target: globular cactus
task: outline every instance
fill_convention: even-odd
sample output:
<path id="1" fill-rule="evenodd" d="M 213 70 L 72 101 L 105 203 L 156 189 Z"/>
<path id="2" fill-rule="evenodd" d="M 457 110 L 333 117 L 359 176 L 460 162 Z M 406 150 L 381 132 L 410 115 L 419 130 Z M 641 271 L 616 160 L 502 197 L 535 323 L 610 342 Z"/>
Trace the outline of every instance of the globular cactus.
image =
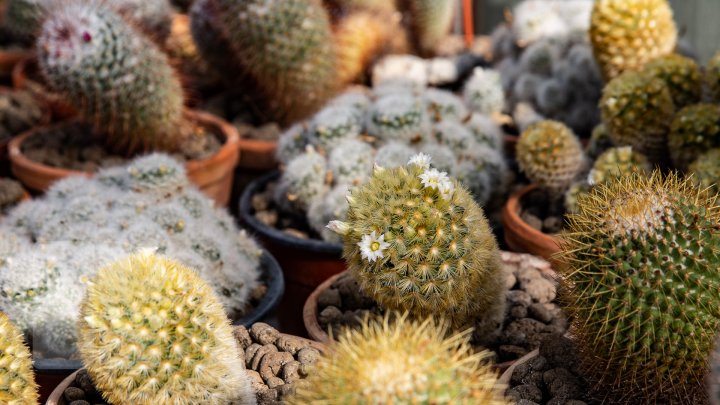
<path id="1" fill-rule="evenodd" d="M 298 388 L 296 394 L 288 400 L 291 405 L 306 405 L 324 403 L 353 403 L 409 404 L 414 403 L 468 405 L 473 404 L 496 405 L 510 405 L 509 401 L 503 398 L 503 389 L 489 363 L 490 351 L 475 352 L 470 345 L 468 331 L 447 337 L 448 327 L 429 318 L 421 322 L 408 320 L 407 315 L 400 315 L 392 319 L 386 315 L 384 319 L 365 319 L 359 329 L 345 329 L 331 346 L 331 351 L 319 359 L 310 375 Z"/>
<path id="2" fill-rule="evenodd" d="M 714 193 L 720 192 L 720 165 L 718 164 L 720 161 L 720 149 L 715 148 L 703 153 L 693 162 L 688 166 L 688 174 L 692 175 L 692 180 L 701 187 L 710 189 Z"/>
<path id="3" fill-rule="evenodd" d="M 274 198 L 276 203 L 288 211 L 303 211 L 307 210 L 314 199 L 319 198 L 327 192 L 326 179 L 328 172 L 327 163 L 325 158 L 309 146 L 308 151 L 290 161 L 285 170 L 285 174 L 282 178 L 275 192 Z"/>
<path id="4" fill-rule="evenodd" d="M 663 80 L 644 73 L 629 71 L 620 75 L 608 83 L 604 90 L 600 105 L 603 120 L 615 145 L 620 146 L 629 145 L 653 161 L 660 161 L 667 153 L 667 138 L 672 118 L 675 110 L 670 90 Z"/>
<path id="5" fill-rule="evenodd" d="M 550 2 L 542 0 L 527 0 L 521 2 L 514 7 L 512 11 L 512 20 L 511 25 L 517 44 L 521 47 L 525 47 L 534 42 L 546 38 L 561 37 L 567 35 L 568 29 L 556 7 L 553 7 Z"/>
<path id="6" fill-rule="evenodd" d="M 308 209 L 307 217 L 309 226 L 318 233 L 325 241 L 339 244 L 343 242 L 341 236 L 326 227 L 329 222 L 338 218 L 345 218 L 349 206 L 346 197 L 349 191 L 349 184 L 338 184 L 324 196 L 315 200 Z"/>
<path id="7" fill-rule="evenodd" d="M 558 259 L 566 266 L 563 279 L 573 333 L 577 342 L 584 375 L 597 383 L 597 393 L 610 403 L 661 403 L 698 404 L 707 401 L 704 385 L 707 363 L 720 323 L 720 275 L 717 271 L 720 247 L 720 210 L 714 193 L 694 186 L 690 180 L 683 180 L 674 175 L 664 177 L 657 171 L 649 176 L 628 176 L 597 186 L 579 202 L 579 212 L 568 216 L 569 232 L 561 236 L 563 254 Z"/>
<path id="8" fill-rule="evenodd" d="M 648 74 L 661 79 L 666 83 L 670 91 L 674 105 L 677 110 L 700 101 L 702 93 L 702 74 L 698 65 L 693 59 L 676 54 L 669 54 L 655 59 L 647 63 L 644 67 L 644 71 Z"/>
<path id="9" fill-rule="evenodd" d="M 81 306 L 81 316 L 78 324 L 80 353 L 89 375 L 104 398 L 114 404 L 152 404 L 167 403 L 178 404 L 203 403 L 220 405 L 229 403 L 252 404 L 256 402 L 230 323 L 220 303 L 211 288 L 191 269 L 179 263 L 147 251 L 143 251 L 102 268 L 90 282 L 86 296 Z"/>
<path id="10" fill-rule="evenodd" d="M 333 180 L 336 184 L 343 184 L 356 185 L 364 183 L 371 175 L 373 164 L 373 149 L 368 143 L 355 139 L 349 139 L 340 143 L 332 150 L 328 159 L 328 167 L 332 174 Z"/>
<path id="11" fill-rule="evenodd" d="M 360 135 L 363 128 L 361 122 L 358 118 L 355 111 L 350 107 L 330 105 L 317 113 L 311 120 L 308 135 L 311 142 L 317 147 L 327 150 L 331 150 L 334 146 L 347 139 L 352 139 L 356 138 Z"/>
<path id="12" fill-rule="evenodd" d="M 63 95 L 65 99 L 83 112 L 84 118 L 107 136 L 107 143 L 114 149 L 128 153 L 139 150 L 154 149 L 176 150 L 191 129 L 184 120 L 183 111 L 184 96 L 180 82 L 170 65 L 166 56 L 155 44 L 138 32 L 107 6 L 98 1 L 85 4 L 75 1 L 56 9 L 44 22 L 37 45 L 40 68 L 49 85 Z"/>
<path id="13" fill-rule="evenodd" d="M 720 147 L 720 106 L 713 104 L 698 104 L 683 108 L 675 116 L 672 122 L 668 139 L 668 143 L 671 159 L 677 169 L 684 170 L 701 154 L 711 148 Z"/>
<path id="14" fill-rule="evenodd" d="M 368 113 L 366 126 L 369 132 L 386 142 L 392 141 L 413 142 L 419 141 L 426 137 L 430 129 L 430 118 L 422 101 L 418 98 L 408 94 L 397 93 L 380 97 L 371 107 Z"/>
<path id="15" fill-rule="evenodd" d="M 467 128 L 473 133 L 475 139 L 478 143 L 499 151 L 503 148 L 504 142 L 504 134 L 497 122 L 487 115 L 476 113 L 472 113 L 469 119 L 466 123 Z"/>
<path id="16" fill-rule="evenodd" d="M 588 182 L 592 185 L 604 183 L 619 177 L 633 175 L 631 174 L 647 175 L 651 172 L 652 167 L 647 158 L 641 154 L 632 150 L 632 147 L 625 146 L 611 148 L 601 154 L 595 161 L 588 177 Z"/>
<path id="17" fill-rule="evenodd" d="M 156 0 L 152 1 L 136 0 L 114 0 L 113 5 L 114 9 L 129 21 L 135 23 L 144 32 L 158 41 L 164 41 L 169 35 L 171 30 L 172 20 L 174 12 L 169 0 Z"/>
<path id="18" fill-rule="evenodd" d="M 418 318 L 435 315 L 447 318 L 456 326 L 467 325 L 475 319 L 481 319 L 488 330 L 479 331 L 480 336 L 489 336 L 502 322 L 505 290 L 497 245 L 482 210 L 463 187 L 445 173 L 429 167 L 429 156 L 421 154 L 413 157 L 407 166 L 391 169 L 376 168 L 369 182 L 352 189 L 348 197 L 349 207 L 346 221 L 332 221 L 328 226 L 343 236 L 344 244 L 343 256 L 352 274 L 358 281 L 361 289 L 385 309 L 405 311 Z"/>
<path id="19" fill-rule="evenodd" d="M 591 158 L 595 159 L 605 151 L 613 146 L 612 140 L 605 124 L 600 123 L 592 130 L 591 136 L 585 149 L 586 154 Z"/>
<path id="20" fill-rule="evenodd" d="M 439 42 L 449 34 L 454 13 L 454 2 L 450 0 L 400 0 L 399 3 L 400 8 L 404 13 L 407 19 L 417 51 L 421 54 L 426 55 L 433 55 Z"/>
<path id="21" fill-rule="evenodd" d="M 290 123 L 314 111 L 333 94 L 338 86 L 337 71 L 337 53 L 333 43 L 329 16 L 319 0 L 289 0 L 285 1 L 263 0 L 240 1 L 236 0 L 211 0 L 209 8 L 214 14 L 209 19 L 216 22 L 217 29 L 224 34 L 229 47 L 224 54 L 230 54 L 230 58 L 240 64 L 240 71 L 247 72 L 258 84 L 269 114 L 286 123 Z M 205 43 L 198 41 L 198 47 L 205 48 Z"/>
<path id="22" fill-rule="evenodd" d="M 451 92 L 434 88 L 429 88 L 424 92 L 423 97 L 431 116 L 436 123 L 445 120 L 452 120 L 460 122 L 467 118 L 469 112 L 463 100 Z"/>
<path id="23" fill-rule="evenodd" d="M 531 181 L 553 194 L 561 195 L 573 182 L 577 177 L 582 169 L 583 163 L 583 153 L 579 140 L 569 128 L 560 122 L 545 120 L 531 125 L 521 134 L 516 147 L 517 160 L 520 168 Z"/>
<path id="24" fill-rule="evenodd" d="M 302 154 L 305 150 L 310 138 L 310 134 L 304 123 L 299 123 L 292 126 L 282 133 L 277 142 L 276 157 L 279 162 L 286 165 L 294 158 Z"/>
<path id="25" fill-rule="evenodd" d="M 494 70 L 479 68 L 474 69 L 472 74 L 466 83 L 463 90 L 463 96 L 466 102 L 470 107 L 472 111 L 484 114 L 499 113 L 505 108 L 505 94 L 502 86 L 500 73 Z"/>
<path id="26" fill-rule="evenodd" d="M 609 81 L 625 71 L 641 69 L 645 64 L 654 59 L 671 53 L 676 46 L 678 34 L 675 24 L 671 7 L 667 0 L 597 0 L 594 5 L 589 33 L 595 57 L 606 80 Z"/>
<path id="27" fill-rule="evenodd" d="M 720 52 L 718 52 L 708 63 L 705 70 L 705 76 L 704 80 L 709 94 L 709 98 L 715 102 L 720 102 Z"/>
<path id="28" fill-rule="evenodd" d="M 31 45 L 34 41 L 43 19 L 46 11 L 47 0 L 7 0 L 5 7 L 5 14 L 3 19 L 0 23 L 0 28 L 7 32 L 13 41 L 26 45 Z"/>
<path id="29" fill-rule="evenodd" d="M 407 162 L 415 153 L 414 149 L 402 142 L 390 142 L 380 147 L 377 151 L 375 157 L 375 163 L 383 167 L 392 168 L 404 166 Z"/>
<path id="30" fill-rule="evenodd" d="M 23 335 L 4 313 L 0 313 L 0 400 L 3 404 L 14 405 L 31 405 L 38 404 L 39 396 L 38 387 L 34 379 L 31 354 L 25 343 Z"/>
<path id="31" fill-rule="evenodd" d="M 457 155 L 455 153 L 449 146 L 432 143 L 427 143 L 419 148 L 420 152 L 430 156 L 432 162 L 434 167 L 442 171 L 452 174 L 456 173 L 457 169 L 458 161 Z M 391 167 L 404 166 L 407 162 L 415 153 L 410 153 L 402 164 L 395 165 Z M 381 164 L 380 162 L 379 164 L 384 167 L 389 167 Z"/>
<path id="32" fill-rule="evenodd" d="M 586 194 L 591 190 L 592 186 L 585 180 L 581 180 L 576 182 L 571 185 L 565 193 L 564 198 L 564 206 L 567 213 L 576 213 L 578 210 L 578 202 L 581 197 Z"/>
<path id="33" fill-rule="evenodd" d="M 476 144 L 475 138 L 472 132 L 466 127 L 460 123 L 455 121 L 442 121 L 435 125 L 432 132 L 432 139 L 438 143 L 448 147 L 458 156 L 460 156 L 467 152 L 470 147 Z"/>

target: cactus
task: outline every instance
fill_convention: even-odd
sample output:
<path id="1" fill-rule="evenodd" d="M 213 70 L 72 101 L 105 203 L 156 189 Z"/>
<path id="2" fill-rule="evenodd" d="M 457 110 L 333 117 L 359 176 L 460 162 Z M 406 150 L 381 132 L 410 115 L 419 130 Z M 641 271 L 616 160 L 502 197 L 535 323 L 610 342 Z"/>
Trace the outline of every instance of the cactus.
<path id="1" fill-rule="evenodd" d="M 718 52 L 708 63 L 706 67 L 705 76 L 704 80 L 709 94 L 710 99 L 715 102 L 720 102 L 720 52 Z"/>
<path id="2" fill-rule="evenodd" d="M 0 313 L 0 401 L 5 404 L 12 405 L 29 405 L 38 404 L 39 396 L 38 387 L 34 380 L 34 376 L 30 351 L 24 342 L 24 338 L 22 334 L 4 313 Z"/>
<path id="3" fill-rule="evenodd" d="M 32 44 L 39 29 L 46 11 L 47 0 L 8 0 L 5 6 L 5 14 L 0 26 L 8 33 L 12 40 L 27 46 Z"/>
<path id="4" fill-rule="evenodd" d="M 592 43 L 594 55 L 601 69 L 605 79 L 609 81 L 625 71 L 641 69 L 645 64 L 658 57 L 669 54 L 675 49 L 678 33 L 673 18 L 673 12 L 667 0 L 599 0 L 594 3 L 589 34 Z"/>
<path id="5" fill-rule="evenodd" d="M 291 405 L 306 405 L 324 403 L 354 403 L 411 404 L 411 403 L 509 405 L 508 401 L 503 398 L 503 387 L 498 383 L 496 374 L 488 363 L 491 353 L 487 351 L 475 353 L 470 346 L 468 332 L 460 333 L 446 338 L 448 328 L 443 324 L 436 324 L 431 318 L 420 322 L 408 320 L 404 314 L 391 321 L 387 315 L 383 320 L 365 319 L 358 330 L 346 329 L 342 332 L 329 353 L 318 360 L 311 375 L 298 388 L 295 396 L 288 399 Z"/>
<path id="6" fill-rule="evenodd" d="M 591 185 L 595 185 L 607 182 L 613 179 L 624 176 L 628 176 L 636 173 L 640 175 L 646 175 L 650 173 L 652 168 L 647 158 L 641 154 L 633 151 L 631 147 L 626 146 L 624 147 L 617 147 L 611 148 L 601 154 L 596 160 L 590 172 L 588 180 Z"/>
<path id="7" fill-rule="evenodd" d="M 81 308 L 81 315 L 78 327 L 80 353 L 89 375 L 105 399 L 115 404 L 203 403 L 220 405 L 235 401 L 242 404 L 255 404 L 255 399 L 230 323 L 220 303 L 210 287 L 191 269 L 175 261 L 144 251 L 103 267 L 92 280 Z"/>
<path id="8" fill-rule="evenodd" d="M 585 150 L 586 153 L 590 158 L 595 159 L 605 151 L 613 146 L 612 140 L 605 124 L 600 123 L 594 128 Z"/>
<path id="9" fill-rule="evenodd" d="M 414 149 L 407 145 L 401 142 L 390 142 L 380 147 L 377 151 L 375 157 L 375 163 L 383 167 L 392 168 L 404 166 L 407 162 L 415 153 Z"/>
<path id="10" fill-rule="evenodd" d="M 600 105 L 603 120 L 615 145 L 620 146 L 631 145 L 636 151 L 645 155 L 653 161 L 660 161 L 667 153 L 667 137 L 674 112 L 674 106 L 670 91 L 664 81 L 647 74 L 629 71 L 620 75 L 608 83 L 604 90 Z"/>
<path id="11" fill-rule="evenodd" d="M 430 119 L 421 100 L 411 95 L 398 93 L 387 95 L 379 98 L 372 106 L 368 114 L 366 126 L 369 132 L 387 142 L 394 140 L 408 142 L 418 142 L 427 136 L 430 128 Z"/>
<path id="12" fill-rule="evenodd" d="M 531 181 L 549 191 L 551 195 L 561 195 L 570 186 L 580 173 L 583 163 L 583 154 L 579 140 L 568 127 L 559 122 L 545 120 L 531 125 L 521 134 L 516 147 L 517 160 L 520 168 Z"/>
<path id="13" fill-rule="evenodd" d="M 668 139 L 668 144 L 672 160 L 675 167 L 681 170 L 686 170 L 689 164 L 701 154 L 711 148 L 720 147 L 720 107 L 714 104 L 698 104 L 683 108 L 675 116 L 672 122 Z"/>
<path id="14" fill-rule="evenodd" d="M 312 119 L 309 130 L 309 136 L 312 143 L 319 148 L 329 150 L 344 140 L 357 138 L 360 134 L 362 130 L 362 125 L 355 111 L 350 107 L 331 105 L 318 112 Z"/>
<path id="15" fill-rule="evenodd" d="M 597 186 L 579 202 L 579 212 L 568 216 L 569 230 L 562 238 L 562 261 L 567 267 L 564 278 L 566 297 L 585 375 L 598 383 L 597 391 L 612 403 L 704 403 L 706 394 L 703 385 L 707 363 L 720 322 L 720 275 L 717 271 L 720 231 L 717 225 L 720 215 L 715 194 L 694 186 L 690 180 L 683 180 L 674 175 L 663 178 L 659 171 L 649 176 L 628 176 Z"/>
<path id="16" fill-rule="evenodd" d="M 440 145 L 433 143 L 428 143 L 420 147 L 419 151 L 429 156 L 430 156 L 433 166 L 442 171 L 453 174 L 457 171 L 458 158 L 454 151 L 449 147 L 445 145 Z M 392 167 L 404 166 L 407 162 L 415 153 L 410 153 L 401 164 L 393 165 Z M 386 166 L 379 162 L 380 166 L 387 167 Z"/>
<path id="17" fill-rule="evenodd" d="M 288 211 L 306 211 L 315 199 L 321 197 L 327 192 L 326 179 L 328 172 L 326 159 L 309 146 L 307 152 L 293 159 L 288 165 L 275 192 L 274 200 L 277 204 Z"/>
<path id="18" fill-rule="evenodd" d="M 326 227 L 329 222 L 338 218 L 345 218 L 348 208 L 348 203 L 346 197 L 350 188 L 348 184 L 339 184 L 327 193 L 324 197 L 314 200 L 309 209 L 307 214 L 308 222 L 311 228 L 317 232 L 326 242 L 341 244 L 343 239 L 336 233 Z"/>
<path id="19" fill-rule="evenodd" d="M 282 133 L 277 142 L 276 157 L 279 162 L 286 165 L 293 159 L 303 153 L 309 140 L 310 136 L 306 127 L 303 123 L 299 123 L 292 126 Z"/>
<path id="20" fill-rule="evenodd" d="M 373 151 L 371 145 L 356 139 L 349 139 L 341 143 L 331 151 L 328 161 L 328 168 L 332 173 L 334 181 L 338 184 L 345 184 L 356 185 L 364 183 L 370 176 L 374 162 L 372 157 Z"/>
<path id="21" fill-rule="evenodd" d="M 212 15 L 203 17 L 215 22 L 218 29 L 226 35 L 225 44 L 230 47 L 223 52 L 230 55 L 230 59 L 239 63 L 239 70 L 248 73 L 260 87 L 267 112 L 285 123 L 290 123 L 314 111 L 332 96 L 338 85 L 336 51 L 333 44 L 329 16 L 319 0 L 292 0 L 282 1 L 260 0 L 243 1 L 233 0 L 215 0 L 209 1 Z M 198 40 L 198 46 L 213 51 L 218 44 L 215 40 L 208 44 Z"/>
<path id="22" fill-rule="evenodd" d="M 452 120 L 461 122 L 467 118 L 469 112 L 462 99 L 448 91 L 432 88 L 430 88 L 424 92 L 424 100 L 431 116 L 436 123 L 445 120 Z"/>
<path id="23" fill-rule="evenodd" d="M 169 36 L 171 29 L 173 14 L 174 12 L 169 0 L 156 0 L 152 1 L 136 0 L 115 0 L 113 6 L 116 11 L 129 21 L 133 22 L 144 32 L 158 41 L 163 41 Z"/>
<path id="24" fill-rule="evenodd" d="M 449 35 L 454 12 L 454 2 L 449 0 L 400 0 L 399 5 L 408 20 L 408 22 L 417 51 L 421 54 L 429 56 L 433 54 L 440 41 Z"/>
<path id="25" fill-rule="evenodd" d="M 502 86 L 500 73 L 494 70 L 479 68 L 474 69 L 472 74 L 466 83 L 463 90 L 463 96 L 466 102 L 474 112 L 485 114 L 498 113 L 504 109 L 505 105 L 505 98 Z"/>
<path id="26" fill-rule="evenodd" d="M 586 195 L 590 191 L 592 187 L 587 181 L 583 180 L 573 183 L 568 189 L 565 194 L 564 199 L 564 206 L 567 213 L 577 213 L 579 208 L 578 206 L 578 202 L 582 196 Z"/>
<path id="27" fill-rule="evenodd" d="M 413 317 L 440 316 L 448 318 L 456 327 L 468 324 L 476 319 L 483 319 L 488 330 L 479 331 L 480 336 L 489 336 L 502 322 L 504 303 L 504 286 L 497 245 L 482 210 L 463 187 L 444 173 L 429 167 L 429 156 L 420 154 L 412 158 L 408 166 L 391 169 L 377 168 L 368 182 L 351 190 L 346 222 L 334 221 L 328 226 L 343 236 L 344 244 L 343 256 L 351 272 L 358 281 L 361 289 L 384 308 L 390 310 L 409 311 Z"/>
<path id="28" fill-rule="evenodd" d="M 688 166 L 688 173 L 692 175 L 692 180 L 701 187 L 711 189 L 714 194 L 720 192 L 720 167 L 718 164 L 720 157 L 720 149 L 715 148 L 703 153 L 693 162 Z"/>
<path id="29" fill-rule="evenodd" d="M 661 79 L 665 81 L 670 91 L 675 108 L 679 110 L 689 105 L 694 104 L 699 102 L 702 94 L 702 75 L 698 64 L 692 59 L 676 54 L 669 54 L 650 61 L 645 65 L 644 70 L 648 74 Z"/>
<path id="30" fill-rule="evenodd" d="M 477 113 L 472 113 L 466 124 L 468 128 L 473 134 L 478 143 L 499 151 L 504 147 L 504 135 L 502 130 L 498 124 L 490 117 L 486 115 Z"/>
<path id="31" fill-rule="evenodd" d="M 60 93 L 83 112 L 84 118 L 106 135 L 108 144 L 116 150 L 130 153 L 138 150 L 155 149 L 176 150 L 184 139 L 192 128 L 184 121 L 183 110 L 184 97 L 180 82 L 168 62 L 166 55 L 154 44 L 136 31 L 111 9 L 99 2 L 84 3 L 70 2 L 49 16 L 45 22 L 38 40 L 38 59 L 41 70 L 49 85 Z"/>
<path id="32" fill-rule="evenodd" d="M 546 38 L 562 37 L 568 34 L 568 28 L 563 20 L 556 7 L 553 7 L 550 2 L 542 0 L 527 0 L 521 2 L 514 7 L 512 11 L 512 29 L 518 46 L 525 47 L 534 42 Z"/>

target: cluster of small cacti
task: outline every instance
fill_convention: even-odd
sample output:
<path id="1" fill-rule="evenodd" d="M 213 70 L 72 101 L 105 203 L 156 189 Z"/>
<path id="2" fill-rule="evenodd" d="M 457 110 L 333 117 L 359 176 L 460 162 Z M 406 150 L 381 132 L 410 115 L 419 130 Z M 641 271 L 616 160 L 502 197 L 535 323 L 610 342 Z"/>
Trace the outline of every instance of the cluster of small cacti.
<path id="1" fill-rule="evenodd" d="M 35 405 L 39 403 L 38 387 L 34 379 L 31 354 L 24 341 L 24 336 L 10 320 L 6 315 L 0 312 L 0 400 L 3 404 L 16 405 Z"/>
<path id="2" fill-rule="evenodd" d="M 503 397 L 503 388 L 489 362 L 490 352 L 484 351 L 477 353 L 470 347 L 468 332 L 447 337 L 447 328 L 429 319 L 422 322 L 411 321 L 404 315 L 397 315 L 392 318 L 386 315 L 384 319 L 365 319 L 359 330 L 348 329 L 342 332 L 327 354 L 321 357 L 314 367 L 313 372 L 298 388 L 296 394 L 288 401 L 294 405 L 305 405 L 325 403 L 370 404 L 467 404 L 504 405 L 511 403 Z"/>
<path id="3" fill-rule="evenodd" d="M 92 178 L 72 177 L 56 183 L 43 198 L 24 203 L 11 211 L 0 227 L 0 292 L 0 305 L 17 324 L 33 338 L 33 349 L 48 355 L 69 356 L 74 352 L 76 339 L 74 325 L 85 286 L 81 281 L 109 262 L 143 247 L 153 247 L 195 270 L 212 286 L 228 314 L 233 317 L 244 312 L 252 291 L 258 284 L 261 251 L 252 239 L 236 227 L 233 219 L 189 183 L 182 165 L 169 157 L 162 155 L 152 155 L 134 160 L 126 167 L 105 169 Z"/>
<path id="4" fill-rule="evenodd" d="M 499 26 L 493 33 L 493 65 L 502 75 L 503 86 L 508 96 L 508 111 L 516 115 L 535 115 L 531 121 L 517 117 L 516 122 L 522 131 L 533 121 L 548 119 L 560 121 L 571 127 L 578 134 L 588 137 L 593 127 L 598 123 L 597 102 L 601 96 L 602 79 L 586 35 L 589 24 L 592 1 L 580 0 L 569 1 L 525 0 L 514 8 L 512 22 Z"/>
<path id="5" fill-rule="evenodd" d="M 81 305 L 78 327 L 78 348 L 84 364 L 95 386 L 111 404 L 228 404 L 255 405 L 255 397 L 229 321 L 215 291 L 191 269 L 178 262 L 159 256 L 148 250 L 123 258 L 104 267 L 89 281 L 86 295 Z"/>
<path id="6" fill-rule="evenodd" d="M 590 193 L 580 198 L 577 214 L 569 215 L 569 231 L 562 239 L 563 256 L 559 259 L 566 267 L 563 272 L 564 291 L 584 373 L 596 384 L 597 394 L 610 403 L 667 403 L 690 404 L 707 403 L 705 383 L 708 361 L 720 323 L 720 275 L 717 271 L 720 247 L 720 230 L 717 225 L 720 214 L 716 194 L 674 174 L 665 177 L 657 171 L 649 176 L 626 176 L 595 187 Z"/>
<path id="7" fill-rule="evenodd" d="M 361 90 L 350 90 L 334 99 L 308 122 L 294 126 L 284 133 L 279 140 L 277 156 L 284 168 L 274 199 L 281 210 L 307 214 L 308 222 L 315 231 L 331 242 L 339 242 L 339 238 L 323 229 L 328 220 L 336 218 L 347 210 L 347 202 L 338 197 L 350 186 L 362 184 L 370 177 L 374 164 L 389 168 L 404 166 L 412 155 L 422 151 L 431 156 L 435 165 L 456 177 L 468 188 L 477 202 L 484 206 L 500 198 L 505 190 L 509 174 L 502 152 L 503 142 L 501 129 L 489 115 L 484 114 L 498 98 L 502 101 L 502 93 L 486 94 L 487 99 L 466 105 L 461 98 L 448 91 L 436 89 L 416 90 L 401 82 L 385 82 L 374 88 L 372 94 Z M 477 105 L 483 112 L 472 111 Z"/>
<path id="8" fill-rule="evenodd" d="M 349 269 L 363 291 L 384 309 L 410 313 L 412 317 L 422 318 L 432 316 L 448 319 L 456 327 L 469 325 L 477 321 L 480 336 L 490 336 L 502 323 L 504 308 L 504 286 L 497 244 L 482 210 L 463 186 L 444 172 L 432 167 L 430 155 L 419 154 L 412 157 L 405 167 L 386 168 L 376 167 L 367 183 L 351 189 L 347 197 L 349 206 L 345 220 L 332 220 L 327 227 L 342 236 L 344 247 L 343 256 Z"/>

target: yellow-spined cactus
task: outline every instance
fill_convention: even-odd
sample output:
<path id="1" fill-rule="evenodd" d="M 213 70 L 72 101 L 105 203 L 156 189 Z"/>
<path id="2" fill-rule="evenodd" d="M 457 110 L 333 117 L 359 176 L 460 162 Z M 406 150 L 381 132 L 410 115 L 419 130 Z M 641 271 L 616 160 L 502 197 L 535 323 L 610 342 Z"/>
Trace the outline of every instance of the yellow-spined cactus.
<path id="1" fill-rule="evenodd" d="M 606 80 L 610 80 L 625 71 L 640 69 L 648 62 L 658 57 L 671 53 L 675 48 L 678 36 L 677 29 L 674 23 L 672 9 L 666 0 L 597 0 L 592 11 L 590 34 L 594 54 Z"/>
<path id="2" fill-rule="evenodd" d="M 81 306 L 78 344 L 81 356 L 90 376 L 103 396 L 114 405 L 201 404 L 225 405 L 229 403 L 255 404 L 255 396 L 250 387 L 230 323 L 220 303 L 210 287 L 192 270 L 172 260 L 144 251 L 118 261 L 102 269 L 89 284 L 87 294 Z"/>
<path id="3" fill-rule="evenodd" d="M 446 327 L 429 319 L 422 322 L 410 321 L 404 315 L 393 321 L 387 316 L 382 320 L 366 319 L 360 329 L 347 329 L 342 332 L 337 342 L 332 345 L 327 354 L 319 359 L 312 372 L 289 401 L 292 405 L 347 404 L 462 404 L 509 405 L 510 401 L 503 399 L 503 387 L 497 383 L 497 377 L 487 360 L 491 352 L 474 353 L 469 343 L 469 331 L 446 338 Z"/>
<path id="4" fill-rule="evenodd" d="M 29 350 L 24 341 L 23 335 L 4 313 L 0 313 L 0 403 L 8 405 L 31 405 L 38 404 L 38 387 L 34 380 L 31 355 Z"/>

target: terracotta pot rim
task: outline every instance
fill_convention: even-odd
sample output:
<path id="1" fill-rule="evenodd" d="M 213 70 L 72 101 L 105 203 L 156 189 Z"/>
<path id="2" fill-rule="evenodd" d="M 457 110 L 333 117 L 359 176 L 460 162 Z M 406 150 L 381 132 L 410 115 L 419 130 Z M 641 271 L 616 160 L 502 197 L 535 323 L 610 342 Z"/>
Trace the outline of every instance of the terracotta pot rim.
<path id="1" fill-rule="evenodd" d="M 542 257 L 552 262 L 555 262 L 554 256 L 560 251 L 560 241 L 558 237 L 553 235 L 544 233 L 532 227 L 521 218 L 519 214 L 522 208 L 521 203 L 522 198 L 530 192 L 538 188 L 537 185 L 531 184 L 516 191 L 509 197 L 501 211 L 501 218 L 506 242 L 515 250 L 519 249 L 534 255 Z"/>
<path id="2" fill-rule="evenodd" d="M 71 122 L 76 122 L 74 118 L 53 124 L 37 126 L 16 136 L 9 141 L 8 146 L 9 157 L 13 164 L 33 172 L 42 173 L 48 177 L 84 176 L 91 177 L 94 173 L 63 168 L 48 165 L 34 161 L 22 153 L 22 145 L 24 141 L 42 131 L 52 128 L 56 128 Z M 239 155 L 238 144 L 239 136 L 236 129 L 229 124 L 211 114 L 201 111 L 187 110 L 187 114 L 208 127 L 217 127 L 220 135 L 224 137 L 223 146 L 213 155 L 205 159 L 189 160 L 184 164 L 188 173 L 201 169 L 217 162 L 232 158 L 232 154 L 236 154 L 234 160 L 236 165 Z"/>
<path id="3" fill-rule="evenodd" d="M 318 298 L 321 293 L 326 290 L 341 276 L 347 273 L 348 269 L 344 271 L 332 276 L 316 287 L 307 299 L 303 307 L 303 320 L 306 330 L 311 338 L 321 343 L 325 344 L 330 341 L 330 337 L 328 333 L 321 328 L 318 319 Z"/>
<path id="4" fill-rule="evenodd" d="M 550 238 L 557 239 L 551 235 L 540 231 L 532 227 L 523 220 L 519 215 L 522 206 L 521 202 L 522 198 L 530 192 L 539 188 L 536 184 L 531 184 L 524 187 L 512 194 L 508 199 L 502 211 L 503 219 L 507 214 L 507 218 L 511 221 L 516 222 L 522 229 L 522 231 L 535 237 L 540 238 Z"/>

